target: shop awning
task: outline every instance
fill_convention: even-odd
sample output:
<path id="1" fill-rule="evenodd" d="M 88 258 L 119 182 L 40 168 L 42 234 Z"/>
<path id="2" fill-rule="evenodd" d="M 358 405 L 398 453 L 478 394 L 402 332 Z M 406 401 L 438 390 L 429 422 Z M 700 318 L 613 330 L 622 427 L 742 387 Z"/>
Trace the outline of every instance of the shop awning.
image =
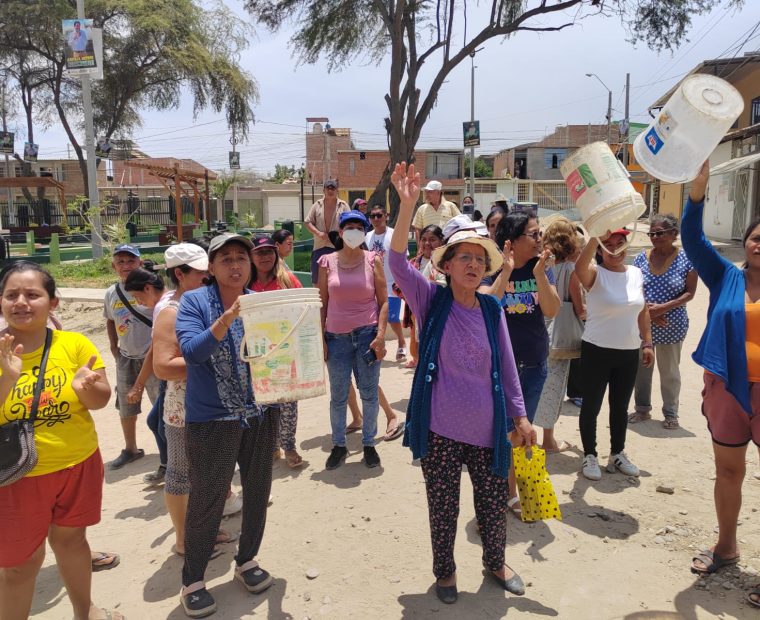
<path id="1" fill-rule="evenodd" d="M 710 169 L 710 175 L 720 175 L 732 172 L 751 165 L 760 160 L 760 152 L 749 155 L 732 159 L 717 165 Z"/>

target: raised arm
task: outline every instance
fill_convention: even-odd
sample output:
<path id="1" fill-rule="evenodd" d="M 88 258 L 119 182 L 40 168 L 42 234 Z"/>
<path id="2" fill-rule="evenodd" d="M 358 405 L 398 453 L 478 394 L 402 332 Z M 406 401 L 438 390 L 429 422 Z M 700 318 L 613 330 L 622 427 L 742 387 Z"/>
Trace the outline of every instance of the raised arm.
<path id="1" fill-rule="evenodd" d="M 597 270 L 596 266 L 591 263 L 591 260 L 594 256 L 599 243 L 596 237 L 592 237 L 583 249 L 577 259 L 574 272 L 584 289 L 588 292 L 592 287 L 596 278 Z"/>
<path id="2" fill-rule="evenodd" d="M 558 314 L 561 302 L 555 285 L 549 281 L 547 273 L 547 260 L 553 260 L 550 249 L 546 248 L 541 254 L 533 270 L 537 285 L 538 303 L 544 316 L 548 318 L 553 318 Z"/>
<path id="3" fill-rule="evenodd" d="M 420 174 L 416 173 L 414 163 L 407 166 L 405 162 L 396 165 L 391 176 L 391 180 L 398 193 L 400 200 L 399 212 L 391 241 L 391 250 L 405 254 L 408 248 L 408 235 L 411 225 L 413 212 L 420 190 Z"/>

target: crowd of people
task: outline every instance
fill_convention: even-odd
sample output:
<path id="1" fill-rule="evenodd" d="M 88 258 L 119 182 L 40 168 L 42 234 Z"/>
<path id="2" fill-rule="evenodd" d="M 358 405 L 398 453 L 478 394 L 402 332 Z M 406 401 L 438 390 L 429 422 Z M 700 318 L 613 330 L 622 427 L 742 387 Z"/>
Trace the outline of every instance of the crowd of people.
<path id="1" fill-rule="evenodd" d="M 695 557 L 690 570 L 704 576 L 738 561 L 737 523 L 748 442 L 760 440 L 760 222 L 752 221 L 743 238 L 747 262 L 738 268 L 717 253 L 702 232 L 702 211 L 709 173 L 706 165 L 692 185 L 681 224 L 683 250 L 676 245 L 680 224 L 674 216 L 652 216 L 648 232 L 653 248 L 627 260 L 630 232 L 624 227 L 590 240 L 576 223 L 555 216 L 541 222 L 535 215 L 495 205 L 486 217 L 469 217 L 445 199 L 440 181 L 422 183 L 413 165 L 396 164 L 391 179 L 401 203 L 392 229 L 385 206 L 340 201 L 337 182 L 329 179 L 305 221 L 314 238 L 310 278 L 320 293 L 325 362 L 329 379 L 329 418 L 332 446 L 324 468 L 333 471 L 348 457 L 347 433 L 360 432 L 365 467 L 380 467 L 378 417 L 381 407 L 386 416 L 385 441 L 402 436 L 421 466 L 426 492 L 436 596 L 446 605 L 458 601 L 457 570 L 454 554 L 463 466 L 469 474 L 485 572 L 508 593 L 523 595 L 526 583 L 505 559 L 508 511 L 521 516 L 511 448 L 538 446 L 537 427 L 543 429 L 541 447 L 549 454 L 572 449 L 570 438 L 558 440 L 553 433 L 566 397 L 580 407 L 581 475 L 593 482 L 602 478 L 597 449 L 597 420 L 608 391 L 610 443 L 606 472 L 638 477 L 640 471 L 625 452 L 627 426 L 651 419 L 653 368 L 659 371 L 664 429 L 679 429 L 680 359 L 689 323 L 686 309 L 700 277 L 711 293 L 707 325 L 693 358 L 704 370 L 703 412 L 713 441 L 718 541 Z M 234 575 L 247 592 L 263 593 L 274 579 L 256 560 L 265 532 L 274 461 L 282 458 L 292 469 L 306 466 L 297 444 L 298 402 L 260 405 L 253 390 L 251 370 L 240 354 L 244 340 L 240 296 L 303 286 L 285 262 L 293 251 L 293 234 L 282 229 L 267 237 L 227 233 L 167 248 L 163 265 L 168 283 L 131 243 L 116 246 L 111 262 L 118 281 L 106 291 L 103 311 L 116 372 L 116 401 L 125 447 L 105 467 L 118 470 L 145 456 L 137 444 L 137 422 L 145 390 L 153 407 L 146 419 L 156 441 L 160 465 L 143 480 L 163 487 L 167 512 L 175 533 L 173 552 L 182 557 L 180 602 L 188 618 L 211 615 L 218 607 L 204 580 L 208 565 L 223 544 L 237 542 Z M 54 315 L 59 301 L 51 274 L 32 262 L 12 262 L 0 274 L 0 307 L 5 324 L 0 339 L 0 438 L 10 447 L 19 420 L 33 423 L 38 460 L 19 474 L 9 448 L 0 458 L 0 516 L 25 528 L 0 528 L 0 619 L 28 618 L 38 574 L 49 542 L 77 620 L 123 619 L 121 612 L 96 607 L 91 598 L 91 571 L 117 566 L 118 555 L 90 550 L 85 531 L 100 521 L 104 465 L 91 412 L 107 407 L 112 393 L 100 353 L 84 335 L 64 330 Z M 405 421 L 391 408 L 380 384 L 389 324 L 396 339 L 395 361 L 414 371 Z M 242 510 L 241 533 L 221 529 L 222 517 Z M 235 469 L 240 469 L 241 497 L 230 491 Z M 760 608 L 760 589 L 754 589 L 747 600 Z"/>

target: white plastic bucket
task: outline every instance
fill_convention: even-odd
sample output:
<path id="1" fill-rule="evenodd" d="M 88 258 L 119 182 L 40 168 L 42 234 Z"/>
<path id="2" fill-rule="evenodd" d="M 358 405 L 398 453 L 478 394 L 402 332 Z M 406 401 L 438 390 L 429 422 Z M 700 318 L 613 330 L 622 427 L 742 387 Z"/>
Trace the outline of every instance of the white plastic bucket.
<path id="1" fill-rule="evenodd" d="M 250 364 L 254 394 L 257 402 L 267 404 L 297 401 L 322 395 L 326 392 L 323 350 L 323 339 L 320 315 L 321 302 L 317 288 L 301 288 L 249 294 L 240 297 L 241 312 L 245 333 L 241 358 Z"/>
<path id="2" fill-rule="evenodd" d="M 682 183 L 694 180 L 703 164 L 744 109 L 744 102 L 739 92 L 729 83 L 715 76 L 704 74 L 694 74 L 683 81 L 645 131 L 638 136 L 634 143 L 634 153 L 637 162 L 653 177 L 669 183 Z"/>
<path id="3" fill-rule="evenodd" d="M 644 200 L 631 184 L 628 173 L 605 142 L 595 142 L 578 149 L 562 162 L 560 169 L 569 192 L 580 212 L 584 226 L 590 235 L 597 237 L 604 235 L 609 230 L 615 230 L 635 221 L 647 209 Z"/>

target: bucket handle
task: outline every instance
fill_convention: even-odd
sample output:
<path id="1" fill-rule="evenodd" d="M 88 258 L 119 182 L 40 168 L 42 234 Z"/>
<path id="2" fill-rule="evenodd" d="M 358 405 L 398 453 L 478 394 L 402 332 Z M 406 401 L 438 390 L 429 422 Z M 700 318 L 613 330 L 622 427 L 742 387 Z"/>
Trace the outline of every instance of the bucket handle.
<path id="1" fill-rule="evenodd" d="M 246 341 L 245 337 L 241 343 L 240 354 L 240 358 L 248 362 L 256 360 L 262 360 L 266 359 L 279 350 L 300 326 L 311 308 L 307 305 L 302 311 L 300 315 L 293 325 L 289 332 L 285 335 L 277 345 L 273 347 L 267 352 L 261 355 L 255 356 L 248 355 L 245 353 Z"/>
<path id="2" fill-rule="evenodd" d="M 638 217 L 634 222 L 634 228 L 629 238 L 624 245 L 615 252 L 611 252 L 606 249 L 600 237 L 597 237 L 598 245 L 604 253 L 614 256 L 618 255 L 627 250 L 632 243 L 635 235 L 637 231 L 638 221 Z"/>

